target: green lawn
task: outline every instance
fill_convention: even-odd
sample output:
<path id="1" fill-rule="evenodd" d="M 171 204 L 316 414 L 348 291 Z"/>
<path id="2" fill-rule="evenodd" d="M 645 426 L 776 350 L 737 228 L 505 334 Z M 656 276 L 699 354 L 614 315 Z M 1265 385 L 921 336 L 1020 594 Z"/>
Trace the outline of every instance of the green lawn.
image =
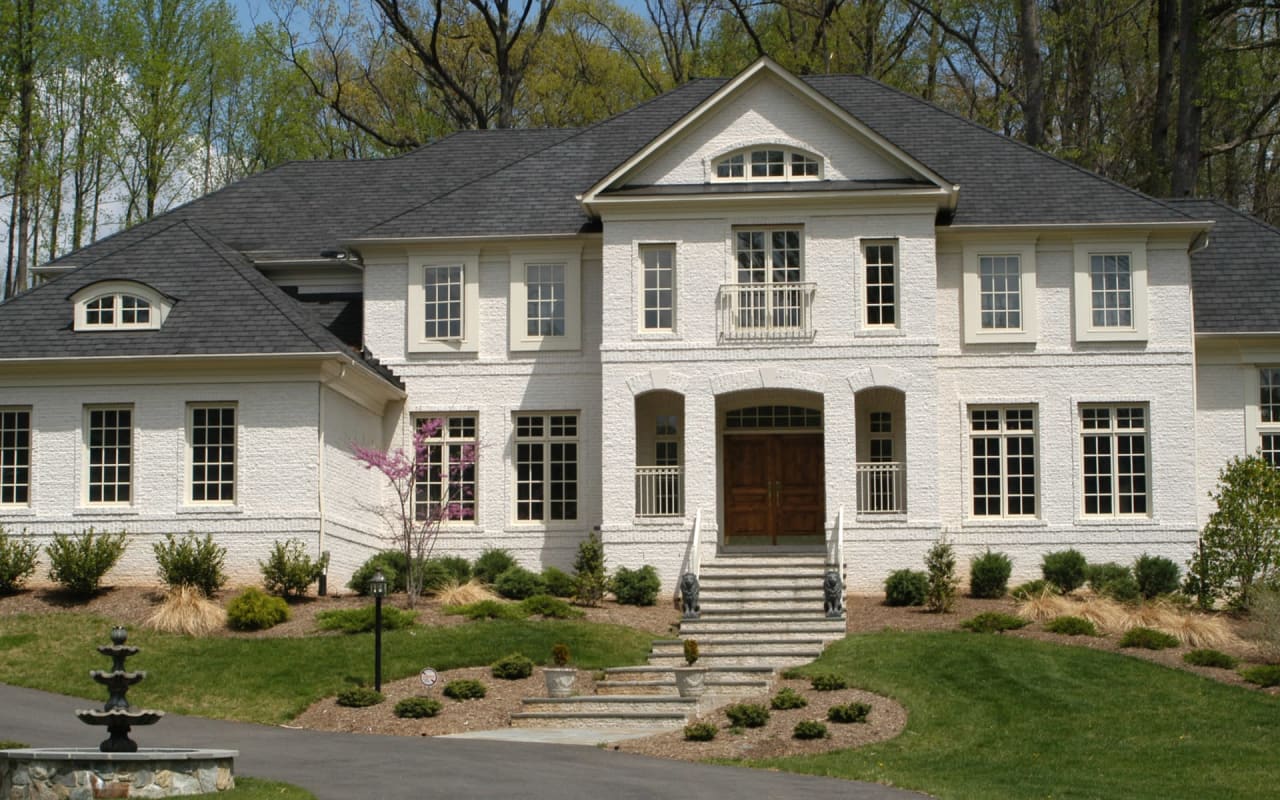
<path id="1" fill-rule="evenodd" d="M 857 750 L 756 762 L 756 766 L 886 783 L 948 798 L 1271 798 L 1280 782 L 1280 698 L 1234 687 L 1126 656 L 1011 637 L 958 633 L 880 633 L 851 637 L 832 646 L 807 672 L 834 671 L 846 676 L 852 684 L 899 700 L 910 712 L 906 731 L 894 740 Z"/>
<path id="2" fill-rule="evenodd" d="M 220 800 L 315 800 L 315 795 L 299 787 L 290 784 L 244 777 L 236 777 L 236 789 L 226 791 L 192 796 L 193 800 L 204 798 Z"/>
<path id="3" fill-rule="evenodd" d="M 129 699 L 134 706 L 158 708 L 169 712 L 274 724 L 288 720 L 319 699 L 352 685 L 373 683 L 373 634 L 254 639 L 185 637 L 131 629 L 128 643 L 142 649 L 126 666 L 149 673 L 147 679 L 130 690 Z M 570 621 L 492 621 L 439 628 L 417 627 L 383 634 L 383 678 L 386 682 L 411 675 L 428 666 L 441 670 L 488 664 L 511 652 L 521 652 L 538 663 L 548 663 L 553 643 L 567 643 L 577 667 L 589 669 L 644 663 L 653 636 L 625 627 Z M 89 679 L 88 670 L 109 668 L 110 660 L 96 652 L 96 645 L 108 643 L 109 620 L 78 614 L 20 616 L 0 619 L 0 682 L 105 701 L 107 691 Z"/>

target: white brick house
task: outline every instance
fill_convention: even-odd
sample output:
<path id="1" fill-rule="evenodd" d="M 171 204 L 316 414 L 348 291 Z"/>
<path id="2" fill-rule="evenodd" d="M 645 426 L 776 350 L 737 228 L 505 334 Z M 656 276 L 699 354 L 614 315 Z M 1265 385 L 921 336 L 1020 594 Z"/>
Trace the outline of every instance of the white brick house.
<path id="1" fill-rule="evenodd" d="M 1280 328 L 1268 262 L 1280 233 L 1215 204 L 1157 202 L 868 80 L 835 75 L 800 80 L 764 59 L 730 81 L 700 80 L 586 130 L 464 132 L 395 160 L 284 165 L 45 266 L 45 285 L 0 307 L 0 331 L 14 356 L 0 361 L 0 525 L 44 535 L 96 526 L 138 535 L 115 579 L 151 580 L 150 541 L 166 532 L 215 532 L 240 580 L 250 581 L 272 540 L 293 537 L 332 554 L 330 585 L 337 587 L 381 543 L 380 482 L 351 459 L 351 444 L 402 445 L 417 418 L 444 418 L 440 447 L 479 446 L 464 518 L 444 524 L 438 551 L 471 555 L 504 546 L 529 566 L 568 565 L 582 537 L 599 527 L 611 566 L 655 564 L 669 586 L 690 564 L 695 524 L 703 560 L 719 553 L 834 552 L 840 540 L 850 588 L 875 591 L 892 568 L 918 567 L 924 550 L 942 534 L 966 557 L 989 547 L 1010 553 L 1020 578 L 1036 573 L 1041 553 L 1074 545 L 1094 560 L 1126 561 L 1145 551 L 1185 560 L 1210 509 L 1203 499 L 1228 456 L 1280 445 Z"/>

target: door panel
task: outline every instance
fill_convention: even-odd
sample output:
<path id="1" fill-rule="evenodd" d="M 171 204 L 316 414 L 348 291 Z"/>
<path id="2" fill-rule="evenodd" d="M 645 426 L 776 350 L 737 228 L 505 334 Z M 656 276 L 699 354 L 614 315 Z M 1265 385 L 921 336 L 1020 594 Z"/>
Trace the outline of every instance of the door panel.
<path id="1" fill-rule="evenodd" d="M 822 543 L 824 534 L 825 498 L 823 443 L 822 434 L 760 434 L 725 436 L 725 543 L 730 545 Z"/>

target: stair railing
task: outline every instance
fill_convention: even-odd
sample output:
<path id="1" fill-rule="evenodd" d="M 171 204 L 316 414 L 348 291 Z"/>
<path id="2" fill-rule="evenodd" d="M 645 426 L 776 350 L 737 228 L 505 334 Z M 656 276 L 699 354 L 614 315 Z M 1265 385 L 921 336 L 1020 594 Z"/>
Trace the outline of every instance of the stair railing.
<path id="1" fill-rule="evenodd" d="M 679 588 L 682 607 L 682 615 L 684 619 L 697 619 L 700 614 L 699 594 L 701 508 L 698 508 L 695 513 L 692 528 L 687 570 L 681 575 Z"/>

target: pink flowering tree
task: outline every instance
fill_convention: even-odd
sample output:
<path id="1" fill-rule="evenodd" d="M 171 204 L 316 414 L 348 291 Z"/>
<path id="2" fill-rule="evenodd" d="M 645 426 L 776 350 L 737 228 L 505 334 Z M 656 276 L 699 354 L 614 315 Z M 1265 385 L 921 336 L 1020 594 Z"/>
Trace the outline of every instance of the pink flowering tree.
<path id="1" fill-rule="evenodd" d="M 353 445 L 354 458 L 367 469 L 376 470 L 386 478 L 395 496 L 380 510 L 389 528 L 392 543 L 404 556 L 408 565 L 405 581 L 409 607 L 413 608 L 424 587 L 426 563 L 434 547 L 442 523 L 448 520 L 474 519 L 474 478 L 475 452 L 473 444 L 448 444 L 443 437 L 445 421 L 437 418 L 415 420 L 411 454 L 400 448 L 385 451 Z"/>

